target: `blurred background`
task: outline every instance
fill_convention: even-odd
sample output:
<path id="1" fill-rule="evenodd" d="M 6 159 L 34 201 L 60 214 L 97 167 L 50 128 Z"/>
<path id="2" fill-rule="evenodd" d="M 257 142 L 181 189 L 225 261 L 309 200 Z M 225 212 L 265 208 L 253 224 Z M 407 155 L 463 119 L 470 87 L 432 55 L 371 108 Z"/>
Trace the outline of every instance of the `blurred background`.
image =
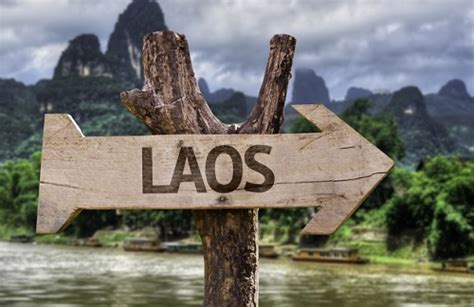
<path id="1" fill-rule="evenodd" d="M 120 103 L 119 92 L 142 86 L 141 48 L 143 36 L 148 32 L 171 30 L 186 34 L 201 92 L 218 118 L 229 123 L 243 122 L 255 104 L 266 63 L 270 38 L 277 33 L 291 34 L 298 40 L 287 98 L 284 133 L 311 132 L 317 129 L 297 115 L 290 105 L 305 103 L 323 103 L 397 162 L 396 167 L 353 216 L 334 235 L 305 237 L 298 234 L 314 213 L 314 209 L 266 209 L 259 212 L 261 253 L 261 306 L 422 305 L 474 305 L 474 159 L 474 12 L 474 1 L 448 1 L 232 1 L 110 0 L 90 1 L 68 0 L 1 0 L 0 9 L 0 305 L 32 306 L 61 304 L 70 306 L 150 304 L 164 306 L 201 305 L 203 289 L 203 267 L 198 237 L 190 211 L 84 211 L 61 235 L 35 236 L 43 119 L 45 113 L 70 113 L 86 135 L 141 135 L 150 133 Z"/>

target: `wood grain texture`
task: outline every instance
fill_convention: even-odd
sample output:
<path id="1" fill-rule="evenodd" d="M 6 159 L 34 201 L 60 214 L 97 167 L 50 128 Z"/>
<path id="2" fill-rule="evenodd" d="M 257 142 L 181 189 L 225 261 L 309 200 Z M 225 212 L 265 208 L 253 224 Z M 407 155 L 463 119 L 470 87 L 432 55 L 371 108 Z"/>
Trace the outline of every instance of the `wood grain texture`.
<path id="1" fill-rule="evenodd" d="M 330 111 L 323 105 L 295 105 L 296 110 L 313 122 L 321 129 L 322 133 L 262 135 L 251 134 L 211 135 L 169 135 L 118 137 L 84 137 L 70 116 L 63 114 L 46 114 L 40 187 L 40 214 L 44 206 L 50 208 L 55 207 L 57 211 L 74 213 L 82 209 L 220 209 L 255 208 L 319 207 L 319 211 L 303 232 L 313 234 L 328 234 L 334 232 L 345 219 L 350 216 L 380 180 L 384 178 L 393 165 L 393 161 L 367 141 Z M 172 182 L 182 148 L 192 148 L 197 179 L 188 178 L 173 190 L 150 190 L 144 194 L 143 159 L 143 148 L 149 148 L 153 167 L 149 185 L 166 186 Z M 245 158 L 246 152 L 255 145 L 271 148 L 270 153 L 257 153 L 253 158 L 273 173 L 274 179 L 271 188 L 262 192 L 255 192 L 245 188 L 249 183 L 258 185 L 264 181 L 264 176 L 247 165 Z M 57 232 L 61 223 L 48 221 L 70 217 L 39 214 L 38 232 Z M 181 160 L 180 173 L 191 174 L 190 161 Z M 216 156 L 213 152 L 223 146 L 228 149 Z M 232 160 L 230 153 L 239 156 Z"/>
<path id="2" fill-rule="evenodd" d="M 145 87 L 141 90 L 133 90 L 121 94 L 121 99 L 131 112 L 141 119 L 154 134 L 221 134 L 250 133 L 269 134 L 278 132 L 283 120 L 283 112 L 288 82 L 291 76 L 291 68 L 296 41 L 293 37 L 283 34 L 275 35 L 270 42 L 270 51 L 258 101 L 249 118 L 241 125 L 237 124 L 227 125 L 222 123 L 212 114 L 199 91 L 192 68 L 188 45 L 184 35 L 172 32 L 154 32 L 145 37 L 143 52 L 145 76 Z M 223 210 L 199 210 L 193 211 L 197 227 L 203 242 L 205 268 L 205 306 L 258 306 L 258 209 Z"/>

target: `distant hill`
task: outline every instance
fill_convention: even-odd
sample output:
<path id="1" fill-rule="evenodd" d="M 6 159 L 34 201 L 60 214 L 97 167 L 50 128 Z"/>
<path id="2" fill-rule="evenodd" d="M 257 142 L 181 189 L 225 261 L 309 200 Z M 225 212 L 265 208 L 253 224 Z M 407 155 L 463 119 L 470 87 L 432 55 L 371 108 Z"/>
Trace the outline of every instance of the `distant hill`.
<path id="1" fill-rule="evenodd" d="M 437 122 L 431 117 L 427 111 L 425 100 L 420 90 L 414 86 L 409 86 L 394 92 L 390 101 L 382 113 L 392 115 L 398 125 L 399 131 L 405 144 L 406 157 L 403 160 L 408 164 L 414 165 L 423 158 L 427 156 L 432 156 L 440 154 L 445 154 L 461 153 L 460 148 L 449 135 L 447 129 L 441 124 Z"/>
<path id="2" fill-rule="evenodd" d="M 109 38 L 106 54 L 101 53 L 99 41 L 96 35 L 92 34 L 82 34 L 71 40 L 66 50 L 62 53 L 55 70 L 54 79 L 65 77 L 78 76 L 82 77 L 95 76 L 105 76 L 135 86 L 139 86 L 143 83 L 142 70 L 141 52 L 143 45 L 143 38 L 145 34 L 156 31 L 167 31 L 168 29 L 164 20 L 164 15 L 159 5 L 156 1 L 144 0 L 133 0 L 119 17 Z"/>
<path id="3" fill-rule="evenodd" d="M 286 107 L 285 114 L 285 130 L 289 128 L 299 116 L 290 107 L 295 103 L 316 103 L 318 99 L 334 112 L 339 113 L 343 111 L 356 99 L 368 99 L 373 103 L 370 110 L 372 114 L 392 116 L 397 123 L 403 140 L 406 146 L 406 156 L 402 162 L 407 165 L 415 165 L 418 161 L 426 156 L 441 154 L 453 154 L 474 156 L 474 102 L 462 80 L 451 80 L 441 88 L 437 94 L 429 94 L 424 96 L 417 87 L 405 87 L 393 93 L 372 93 L 370 90 L 356 87 L 349 87 L 344 100 L 327 102 L 330 96 L 326 91 L 324 78 L 307 69 L 295 71 L 295 77 L 293 81 L 293 93 L 291 101 Z M 294 99 L 302 99 L 298 102 Z"/>
<path id="4" fill-rule="evenodd" d="M 323 78 L 319 76 L 311 69 L 301 68 L 297 68 L 294 73 L 293 90 L 291 101 L 291 103 L 300 104 L 317 103 L 321 103 L 326 105 L 330 103 L 329 91 Z"/>
<path id="5" fill-rule="evenodd" d="M 214 92 L 211 92 L 208 85 L 206 80 L 203 78 L 199 78 L 198 80 L 198 84 L 202 94 L 206 101 L 210 103 L 217 104 L 218 104 L 225 101 L 229 99 L 234 95 L 236 91 L 234 89 L 230 88 L 225 88 L 219 89 Z"/>
<path id="6" fill-rule="evenodd" d="M 293 90 L 290 102 L 285 108 L 285 123 L 284 128 L 286 131 L 299 116 L 299 115 L 292 107 L 293 104 L 312 104 L 316 103 L 325 105 L 332 109 L 332 105 L 329 94 L 329 90 L 326 85 L 325 80 L 320 76 L 316 74 L 314 70 L 306 68 L 298 68 L 294 70 L 293 79 Z"/>
<path id="7" fill-rule="evenodd" d="M 55 68 L 53 78 L 56 79 L 73 76 L 81 76 L 85 77 L 90 76 L 103 76 L 112 78 L 111 68 L 106 58 L 102 53 L 100 49 L 100 42 L 96 35 L 92 34 L 82 34 L 70 41 L 68 47 L 63 52 Z"/>
<path id="8" fill-rule="evenodd" d="M 206 101 L 208 102 L 213 113 L 223 121 L 227 123 L 238 123 L 242 122 L 246 119 L 256 103 L 257 98 L 252 96 L 248 96 L 243 93 L 230 88 L 219 89 L 213 92 L 210 91 L 207 81 L 203 78 L 199 78 L 198 83 L 201 93 Z"/>
<path id="9" fill-rule="evenodd" d="M 347 102 L 353 101 L 357 99 L 363 98 L 367 98 L 373 95 L 373 93 L 369 90 L 363 88 L 357 87 L 350 87 L 347 92 L 344 100 Z"/>
<path id="10" fill-rule="evenodd" d="M 449 135 L 465 148 L 472 154 L 474 154 L 474 98 L 469 94 L 463 81 L 455 79 L 444 84 L 437 94 L 429 94 L 425 96 L 428 113 L 437 121 L 447 128 Z"/>
<path id="11" fill-rule="evenodd" d="M 115 78 L 119 80 L 132 83 L 136 85 L 142 85 L 143 79 L 141 53 L 143 45 L 143 37 L 148 33 L 158 31 L 168 31 L 168 28 L 165 23 L 163 12 L 157 2 L 153 0 L 133 0 L 119 17 L 111 34 L 108 43 L 107 50 L 105 55 L 111 64 L 112 72 Z"/>

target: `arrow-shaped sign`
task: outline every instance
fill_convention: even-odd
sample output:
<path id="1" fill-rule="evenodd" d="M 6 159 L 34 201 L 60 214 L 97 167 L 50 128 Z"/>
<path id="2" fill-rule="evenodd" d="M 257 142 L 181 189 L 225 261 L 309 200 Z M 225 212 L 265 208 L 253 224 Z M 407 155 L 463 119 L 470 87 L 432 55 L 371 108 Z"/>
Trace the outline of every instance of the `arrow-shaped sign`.
<path id="1" fill-rule="evenodd" d="M 359 206 L 393 166 L 393 161 L 346 124 L 323 105 L 296 105 L 295 109 L 319 128 L 322 133 L 263 135 L 170 135 L 107 137 L 84 137 L 74 120 L 68 114 L 47 114 L 45 119 L 37 227 L 37 233 L 54 233 L 64 228 L 83 209 L 215 209 L 317 207 L 317 213 L 303 231 L 304 234 L 329 234 L 334 232 Z"/>

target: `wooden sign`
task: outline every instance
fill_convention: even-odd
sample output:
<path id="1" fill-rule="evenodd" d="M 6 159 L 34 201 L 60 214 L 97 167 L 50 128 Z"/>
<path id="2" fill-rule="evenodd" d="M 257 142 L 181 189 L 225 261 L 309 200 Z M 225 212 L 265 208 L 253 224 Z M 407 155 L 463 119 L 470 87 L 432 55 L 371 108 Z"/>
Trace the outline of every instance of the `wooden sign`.
<path id="1" fill-rule="evenodd" d="M 37 233 L 54 233 L 60 231 L 83 209 L 213 209 L 317 207 L 317 213 L 302 232 L 306 234 L 329 234 L 335 231 L 357 208 L 393 166 L 393 161 L 346 124 L 323 105 L 296 105 L 295 109 L 319 128 L 322 133 L 265 135 L 166 135 L 111 137 L 84 137 L 74 120 L 68 114 L 46 114 L 45 121 L 37 226 Z"/>

